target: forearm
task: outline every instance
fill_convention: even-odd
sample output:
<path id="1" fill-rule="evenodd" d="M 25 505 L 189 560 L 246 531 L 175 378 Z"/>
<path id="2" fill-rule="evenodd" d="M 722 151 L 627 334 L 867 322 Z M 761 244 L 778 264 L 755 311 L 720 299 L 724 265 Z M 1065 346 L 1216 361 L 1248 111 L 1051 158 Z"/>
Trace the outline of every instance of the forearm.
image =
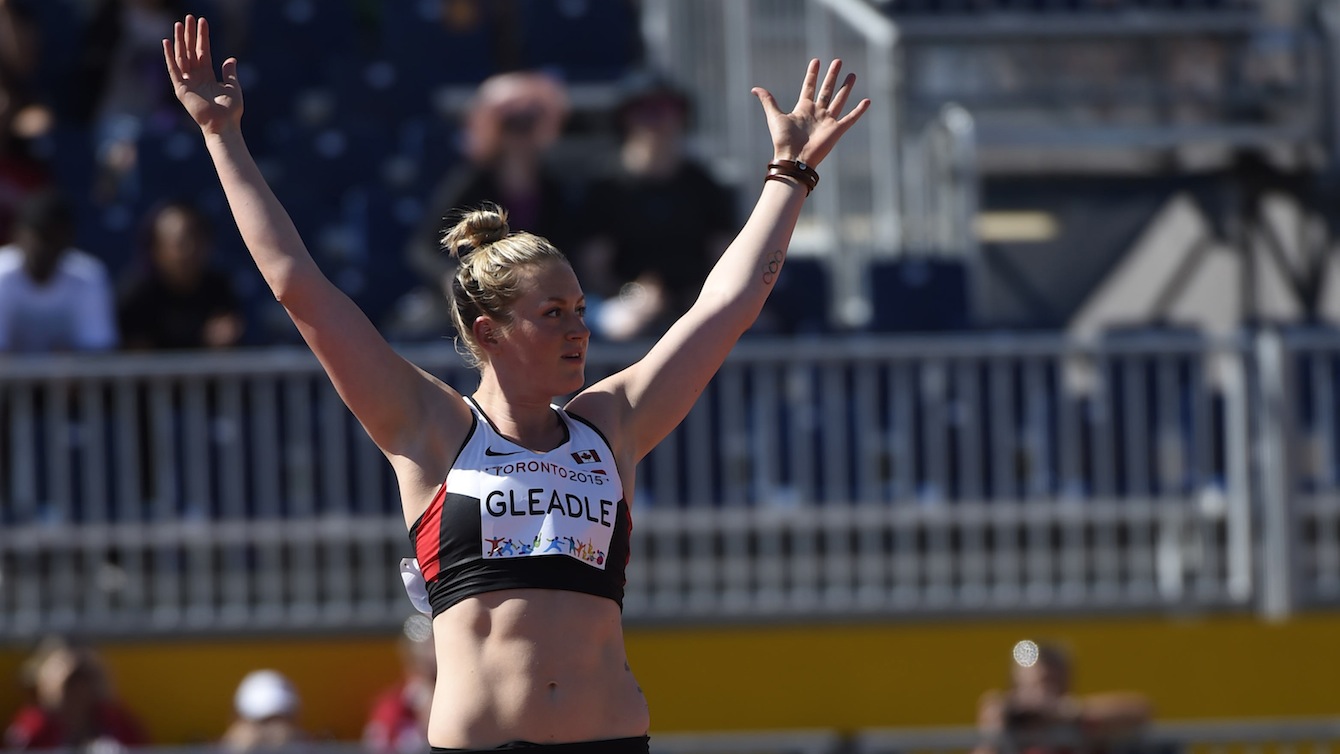
<path id="1" fill-rule="evenodd" d="M 284 303 L 294 295 L 294 283 L 307 274 L 317 272 L 316 266 L 301 239 L 291 219 L 266 182 L 250 153 L 240 131 L 231 130 L 221 133 L 206 134 L 205 142 L 239 231 L 258 268 L 277 299 Z"/>
<path id="2" fill-rule="evenodd" d="M 720 324 L 733 325 L 741 332 L 748 329 L 758 316 L 779 275 L 806 196 L 806 190 L 800 185 L 775 181 L 765 181 L 758 201 L 741 231 L 717 261 L 708 276 L 696 306 L 711 306 Z"/>

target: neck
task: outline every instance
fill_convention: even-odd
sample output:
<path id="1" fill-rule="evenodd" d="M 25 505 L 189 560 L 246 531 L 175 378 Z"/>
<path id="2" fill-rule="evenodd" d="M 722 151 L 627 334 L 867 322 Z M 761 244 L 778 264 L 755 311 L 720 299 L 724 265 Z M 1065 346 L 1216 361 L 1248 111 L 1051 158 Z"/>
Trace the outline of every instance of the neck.
<path id="1" fill-rule="evenodd" d="M 542 450 L 557 446 L 563 430 L 560 421 L 551 408 L 552 396 L 531 395 L 519 398 L 515 396 L 516 391 L 504 391 L 490 370 L 484 374 L 479 388 L 472 397 L 504 437 L 527 448 Z"/>
<path id="2" fill-rule="evenodd" d="M 59 263 L 59 259 L 45 258 L 38 263 L 33 255 L 28 254 L 24 262 L 24 271 L 34 283 L 40 286 L 45 286 L 54 276 Z"/>

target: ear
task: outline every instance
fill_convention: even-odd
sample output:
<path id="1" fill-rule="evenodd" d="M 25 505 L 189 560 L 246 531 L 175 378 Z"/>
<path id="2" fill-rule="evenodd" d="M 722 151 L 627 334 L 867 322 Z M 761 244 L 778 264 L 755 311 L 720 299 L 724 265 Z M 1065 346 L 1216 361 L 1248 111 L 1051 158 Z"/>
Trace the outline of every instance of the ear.
<path id="1" fill-rule="evenodd" d="M 492 346 L 496 346 L 499 341 L 499 329 L 492 319 L 486 316 L 480 315 L 472 324 L 472 331 L 476 342 L 480 344 L 484 349 L 489 350 Z"/>

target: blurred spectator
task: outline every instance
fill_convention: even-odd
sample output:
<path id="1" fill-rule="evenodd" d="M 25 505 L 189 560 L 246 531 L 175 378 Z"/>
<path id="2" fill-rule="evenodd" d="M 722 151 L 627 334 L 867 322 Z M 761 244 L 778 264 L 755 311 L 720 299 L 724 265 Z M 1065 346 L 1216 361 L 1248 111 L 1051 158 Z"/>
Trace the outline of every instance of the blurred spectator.
<path id="1" fill-rule="evenodd" d="M 13 218 L 24 199 L 49 182 L 46 167 L 31 156 L 28 148 L 30 140 L 48 130 L 52 124 L 49 110 L 35 101 L 33 79 L 39 46 L 38 28 L 25 6 L 16 0 L 0 0 L 0 245 L 10 241 Z"/>
<path id="2" fill-rule="evenodd" d="M 9 92 L 19 93 L 31 79 L 36 68 L 39 51 L 37 40 L 37 31 L 28 8 L 19 0 L 0 0 L 0 87 Z"/>
<path id="3" fill-rule="evenodd" d="M 626 76 L 615 115 L 621 142 L 617 160 L 610 171 L 593 181 L 580 216 L 585 238 L 574 259 L 589 294 L 603 302 L 590 323 L 595 335 L 616 340 L 658 335 L 691 305 L 711 267 L 737 230 L 732 194 L 717 182 L 706 168 L 686 152 L 685 140 L 690 114 L 688 95 L 658 74 L 641 71 Z"/>
<path id="4" fill-rule="evenodd" d="M 146 229 L 147 267 L 129 282 L 119 301 L 118 316 L 123 347 L 136 349 L 222 348 L 235 345 L 241 337 L 243 326 L 241 307 L 228 275 L 209 266 L 212 234 L 208 220 L 196 207 L 184 202 L 169 202 L 150 213 Z"/>
<path id="5" fill-rule="evenodd" d="M 274 750 L 298 745 L 309 738 L 298 722 L 300 699 L 291 682 L 278 671 L 265 669 L 253 671 L 245 676 L 238 686 L 234 697 L 235 719 L 220 740 L 224 748 L 233 752 Z"/>
<path id="6" fill-rule="evenodd" d="M 126 179 L 132 175 L 137 163 L 137 145 L 143 133 L 168 131 L 180 119 L 175 98 L 164 74 L 161 40 L 170 35 L 174 22 L 185 13 L 181 0 L 95 0 L 83 33 L 80 58 L 71 89 L 77 94 L 72 103 L 74 117 L 92 126 L 100 175 L 94 198 L 105 201 L 120 197 L 127 189 Z"/>
<path id="7" fill-rule="evenodd" d="M 1010 689 L 1005 691 L 993 690 L 983 695 L 978 705 L 978 727 L 983 739 L 974 754 L 994 754 L 1001 749 L 1022 754 L 1051 754 L 1065 752 L 1102 753 L 1134 736 L 1149 722 L 1152 713 L 1150 704 L 1144 695 L 1132 692 L 1108 692 L 1079 696 L 1073 693 L 1071 664 L 1067 653 L 1058 646 L 1024 640 L 1014 647 Z"/>
<path id="8" fill-rule="evenodd" d="M 28 139 L 21 134 L 15 121 L 19 114 L 6 107 L 6 94 L 0 89 L 0 245 L 13 241 L 13 224 L 20 207 L 26 199 L 46 187 L 50 182 L 49 174 L 45 166 L 31 155 L 28 148 Z"/>
<path id="9" fill-rule="evenodd" d="M 456 209 L 475 209 L 490 201 L 507 209 L 512 230 L 540 234 L 563 250 L 571 238 L 572 212 L 566 186 L 545 162 L 546 154 L 560 136 L 568 109 L 567 94 L 561 83 L 551 76 L 536 72 L 512 72 L 495 75 L 482 83 L 469 104 L 464 125 L 463 163 L 443 177 L 427 206 L 422 222 L 411 238 L 406 252 L 411 266 L 424 281 L 427 287 L 408 293 L 390 330 L 403 337 L 439 336 L 451 328 L 445 298 L 454 267 L 440 245 L 445 219 Z"/>
<path id="10" fill-rule="evenodd" d="M 376 754 L 416 754 L 428 749 L 427 726 L 437 672 L 431 621 L 424 615 L 414 614 L 405 621 L 398 647 L 404 675 L 398 684 L 382 693 L 375 701 L 364 729 L 363 740 L 367 750 Z"/>
<path id="11" fill-rule="evenodd" d="M 91 649 L 55 637 L 44 640 L 24 666 L 25 681 L 32 690 L 32 700 L 18 711 L 6 730 L 5 743 L 7 748 L 23 750 L 80 747 L 106 752 L 114 752 L 126 747 L 148 745 L 148 738 L 137 718 L 116 699 L 99 658 Z"/>
<path id="12" fill-rule="evenodd" d="M 0 248 L 0 352 L 31 353 L 69 351 L 93 351 L 113 348 L 117 343 L 111 286 L 105 265 L 94 257 L 70 246 L 75 230 L 75 217 L 67 198 L 53 190 L 48 190 L 29 198 L 22 207 L 15 226 L 14 243 Z"/>

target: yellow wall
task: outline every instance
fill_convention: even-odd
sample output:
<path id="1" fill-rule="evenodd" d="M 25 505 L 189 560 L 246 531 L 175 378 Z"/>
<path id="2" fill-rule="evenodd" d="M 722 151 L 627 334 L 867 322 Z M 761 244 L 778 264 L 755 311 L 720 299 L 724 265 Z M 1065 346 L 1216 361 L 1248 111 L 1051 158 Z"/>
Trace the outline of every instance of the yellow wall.
<path id="1" fill-rule="evenodd" d="M 1161 719 L 1340 715 L 1340 695 L 1334 690 L 1340 674 L 1340 614 L 1318 614 L 1272 625 L 1247 617 L 1169 619 L 1164 617 L 919 622 L 628 629 L 629 658 L 651 705 L 654 731 L 750 728 L 970 725 L 977 695 L 1005 678 L 1010 648 L 1021 637 L 1056 640 L 1070 647 L 1076 659 L 1076 690 L 1139 689 L 1151 695 Z M 293 678 L 305 700 L 304 723 L 340 738 L 356 738 L 371 697 L 397 677 L 397 658 L 392 637 L 108 644 L 101 649 L 121 693 L 144 718 L 157 742 L 168 743 L 212 739 L 227 725 L 233 688 L 246 670 L 273 666 Z M 0 654 L 0 671 L 12 677 L 23 655 L 14 649 Z M 17 688 L 5 687 L 0 709 L 9 710 L 19 701 Z"/>

